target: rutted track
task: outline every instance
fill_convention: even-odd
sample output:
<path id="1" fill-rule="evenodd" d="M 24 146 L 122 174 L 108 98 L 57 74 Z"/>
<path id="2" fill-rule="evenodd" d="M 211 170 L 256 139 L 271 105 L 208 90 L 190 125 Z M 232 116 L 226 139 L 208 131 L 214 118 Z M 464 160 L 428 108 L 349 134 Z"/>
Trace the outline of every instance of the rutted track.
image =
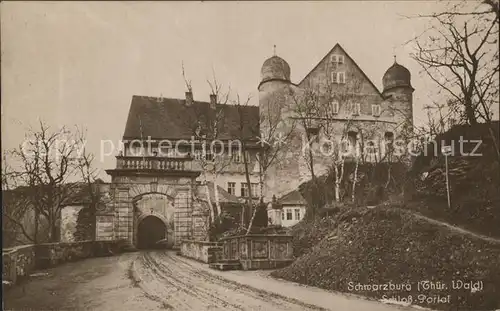
<path id="1" fill-rule="evenodd" d="M 111 310 L 138 311 L 173 310 L 185 311 L 196 310 L 253 310 L 282 310 L 387 311 L 401 310 L 400 308 L 362 299 L 358 297 L 328 292 L 317 288 L 305 287 L 294 283 L 270 278 L 261 272 L 237 271 L 218 271 L 209 269 L 207 265 L 177 256 L 174 252 L 158 251 L 125 253 L 118 256 L 95 258 L 69 263 L 44 271 L 38 276 L 6 292 L 4 298 L 5 310 L 90 310 L 107 311 Z"/>
<path id="2" fill-rule="evenodd" d="M 265 291 L 265 282 L 262 283 L 262 290 L 227 280 L 200 269 L 185 259 L 181 258 L 170 252 L 143 252 L 132 265 L 138 286 L 145 292 L 146 296 L 159 302 L 167 309 L 180 310 L 300 310 L 324 310 L 324 309 L 303 303 L 297 300 L 284 297 Z"/>

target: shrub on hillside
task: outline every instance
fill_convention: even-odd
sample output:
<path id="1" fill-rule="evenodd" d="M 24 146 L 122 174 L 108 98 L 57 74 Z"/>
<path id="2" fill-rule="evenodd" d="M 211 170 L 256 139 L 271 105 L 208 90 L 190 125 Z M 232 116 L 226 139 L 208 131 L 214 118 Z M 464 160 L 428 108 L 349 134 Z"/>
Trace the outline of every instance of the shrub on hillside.
<path id="1" fill-rule="evenodd" d="M 352 189 L 354 178 L 355 162 L 346 162 L 344 165 L 344 174 L 340 188 L 340 202 L 335 202 L 335 171 L 331 169 L 328 174 L 316 178 L 300 185 L 299 190 L 308 204 L 308 213 L 313 217 L 322 207 L 335 205 L 350 204 L 361 206 L 379 204 L 388 197 L 402 192 L 407 169 L 406 165 L 402 163 L 360 163 L 358 169 L 358 175 L 355 190 L 355 201 L 352 203 Z"/>
<path id="2" fill-rule="evenodd" d="M 489 127 L 484 124 L 473 126 L 465 125 L 457 126 L 436 138 L 437 144 L 430 143 L 427 148 L 427 154 L 423 154 L 417 157 L 412 167 L 406 188 L 407 207 L 420 212 L 430 217 L 442 220 L 481 233 L 492 236 L 500 237 L 500 174 L 500 169 L 496 151 Z M 452 208 L 448 208 L 447 201 L 445 159 L 439 152 L 441 144 L 455 145 L 455 151 L 459 152 L 459 140 L 477 140 L 482 141 L 475 153 L 479 153 L 483 156 L 468 156 L 457 154 L 448 157 L 449 180 Z M 477 144 L 464 144 L 463 153 L 471 153 Z M 498 142 L 498 121 L 493 125 L 497 127 L 496 138 Z"/>
<path id="3" fill-rule="evenodd" d="M 500 308 L 500 245 L 469 237 L 453 231 L 446 227 L 429 223 L 406 211 L 385 209 L 381 207 L 373 210 L 361 209 L 339 213 L 336 217 L 335 231 L 330 223 L 326 223 L 325 228 L 330 231 L 316 246 L 289 266 L 273 272 L 274 276 L 305 284 L 332 290 L 364 295 L 381 300 L 385 294 L 388 298 L 413 296 L 413 302 L 422 306 L 444 310 L 483 310 Z M 384 290 L 380 291 L 358 290 L 351 290 L 350 284 L 385 284 L 390 282 L 394 284 L 411 283 L 411 290 Z M 482 281 L 484 286 L 483 290 L 475 292 L 468 290 L 451 290 L 451 280 Z M 426 280 L 441 281 L 449 285 L 446 290 L 418 290 L 417 282 Z M 416 302 L 419 295 L 436 296 L 451 296 L 450 304 L 428 303 L 420 303 Z"/>

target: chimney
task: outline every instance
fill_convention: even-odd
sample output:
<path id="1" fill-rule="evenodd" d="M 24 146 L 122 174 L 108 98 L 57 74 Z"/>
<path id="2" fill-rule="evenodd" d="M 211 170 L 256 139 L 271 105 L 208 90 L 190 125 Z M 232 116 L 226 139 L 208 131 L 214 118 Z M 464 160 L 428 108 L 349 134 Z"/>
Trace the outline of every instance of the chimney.
<path id="1" fill-rule="evenodd" d="M 185 96 L 186 102 L 185 102 L 187 106 L 191 106 L 192 105 L 194 100 L 193 99 L 193 95 L 192 91 L 187 91 L 186 93 L 185 91 Z"/>
<path id="2" fill-rule="evenodd" d="M 210 94 L 210 107 L 211 109 L 215 109 L 216 108 L 217 100 L 217 95 L 213 94 Z"/>

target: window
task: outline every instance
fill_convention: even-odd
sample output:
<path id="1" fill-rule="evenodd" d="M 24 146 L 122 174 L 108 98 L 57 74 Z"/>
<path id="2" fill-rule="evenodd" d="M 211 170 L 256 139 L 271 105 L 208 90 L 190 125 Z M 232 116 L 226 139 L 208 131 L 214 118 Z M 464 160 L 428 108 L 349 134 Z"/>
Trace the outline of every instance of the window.
<path id="1" fill-rule="evenodd" d="M 205 153 L 204 150 L 195 150 L 194 153 L 194 158 L 195 160 L 199 160 L 212 161 L 212 155 L 208 152 Z M 175 153 L 175 150 L 172 150 L 172 157 Z"/>
<path id="2" fill-rule="evenodd" d="M 241 185 L 241 197 L 247 197 L 248 195 L 248 186 L 246 182 L 242 182 Z"/>
<path id="3" fill-rule="evenodd" d="M 336 54 L 332 55 L 331 54 L 330 59 L 331 63 L 338 64 L 343 64 L 344 62 L 344 56 L 342 55 L 334 55 Z"/>
<path id="4" fill-rule="evenodd" d="M 239 152 L 235 152 L 232 154 L 233 160 L 236 163 L 244 163 L 245 158 L 244 157 L 242 153 L 238 151 Z M 248 162 L 250 162 L 251 161 L 250 154 L 248 151 L 245 151 L 245 156 Z"/>
<path id="5" fill-rule="evenodd" d="M 236 183 L 234 182 L 228 182 L 228 188 L 227 186 L 228 192 L 229 193 L 233 195 L 235 195 Z"/>
<path id="6" fill-rule="evenodd" d="M 377 117 L 380 116 L 381 112 L 381 106 L 377 104 L 373 104 L 375 105 L 372 105 L 372 115 Z"/>
<path id="7" fill-rule="evenodd" d="M 337 72 L 332 72 L 331 75 L 331 83 L 332 83 L 336 84 L 338 80 L 337 79 Z"/>
<path id="8" fill-rule="evenodd" d="M 394 137 L 394 134 L 391 132 L 385 132 L 384 137 L 385 140 L 388 141 L 393 141 Z"/>
<path id="9" fill-rule="evenodd" d="M 334 114 L 338 114 L 339 110 L 339 102 L 337 101 L 332 101 L 332 110 Z"/>
<path id="10" fill-rule="evenodd" d="M 361 111 L 360 107 L 361 109 L 360 103 L 356 103 L 355 102 L 354 107 L 353 115 L 360 115 L 360 109 Z"/>
<path id="11" fill-rule="evenodd" d="M 357 143 L 357 132 L 353 131 L 349 131 L 348 134 L 348 140 L 351 151 L 356 150 L 354 149 Z"/>
<path id="12" fill-rule="evenodd" d="M 292 211 L 291 209 L 287 209 L 286 212 L 286 219 L 288 220 L 292 220 L 292 215 L 293 217 L 292 212 Z"/>
<path id="13" fill-rule="evenodd" d="M 300 209 L 296 209 L 294 210 L 295 212 L 295 218 L 296 220 L 300 220 Z"/>
<path id="14" fill-rule="evenodd" d="M 285 220 L 285 215 L 282 210 L 281 215 L 281 219 L 284 220 Z"/>
<path id="15" fill-rule="evenodd" d="M 385 132 L 384 136 L 385 144 L 386 154 L 390 155 L 389 156 L 388 160 L 390 161 L 391 156 L 394 148 L 393 144 L 394 138 L 394 134 L 391 132 Z"/>
<path id="16" fill-rule="evenodd" d="M 213 161 L 214 159 L 213 154 L 208 151 L 207 151 L 205 155 L 206 162 L 207 161 Z"/>
<path id="17" fill-rule="evenodd" d="M 337 83 L 342 84 L 346 83 L 345 82 L 345 72 L 338 72 L 337 75 Z"/>
<path id="18" fill-rule="evenodd" d="M 257 183 L 251 183 L 251 193 L 253 197 L 258 197 L 259 195 L 259 184 Z"/>
<path id="19" fill-rule="evenodd" d="M 130 155 L 133 156 L 143 156 L 143 147 L 142 149 L 140 145 L 131 145 L 130 150 Z"/>
<path id="20" fill-rule="evenodd" d="M 319 128 L 315 127 L 308 127 L 306 130 L 307 136 L 311 138 L 318 138 L 319 132 Z"/>
<path id="21" fill-rule="evenodd" d="M 242 162 L 242 157 L 240 153 L 241 152 L 235 152 L 234 154 L 233 152 L 232 158 L 233 156 L 233 161 L 236 163 L 242 163 L 243 161 Z"/>
<path id="22" fill-rule="evenodd" d="M 332 72 L 331 75 L 331 82 L 335 84 L 344 84 L 345 82 L 345 72 Z"/>
<path id="23" fill-rule="evenodd" d="M 360 103 L 350 103 L 347 110 L 348 114 L 355 115 L 355 116 L 360 115 L 360 107 L 361 109 Z"/>

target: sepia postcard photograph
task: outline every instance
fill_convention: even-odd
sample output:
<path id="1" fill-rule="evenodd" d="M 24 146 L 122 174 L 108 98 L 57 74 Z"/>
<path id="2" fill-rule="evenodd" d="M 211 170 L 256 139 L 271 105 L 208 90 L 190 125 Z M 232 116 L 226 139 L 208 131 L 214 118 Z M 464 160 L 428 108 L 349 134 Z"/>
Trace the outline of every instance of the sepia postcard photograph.
<path id="1" fill-rule="evenodd" d="M 400 311 L 423 310 L 448 311 L 500 311 L 500 120 L 499 0 L 351 1 L 4 1 L 0 2 L 1 84 L 2 309 L 14 311 L 144 311 L 165 310 L 188 311 Z"/>

